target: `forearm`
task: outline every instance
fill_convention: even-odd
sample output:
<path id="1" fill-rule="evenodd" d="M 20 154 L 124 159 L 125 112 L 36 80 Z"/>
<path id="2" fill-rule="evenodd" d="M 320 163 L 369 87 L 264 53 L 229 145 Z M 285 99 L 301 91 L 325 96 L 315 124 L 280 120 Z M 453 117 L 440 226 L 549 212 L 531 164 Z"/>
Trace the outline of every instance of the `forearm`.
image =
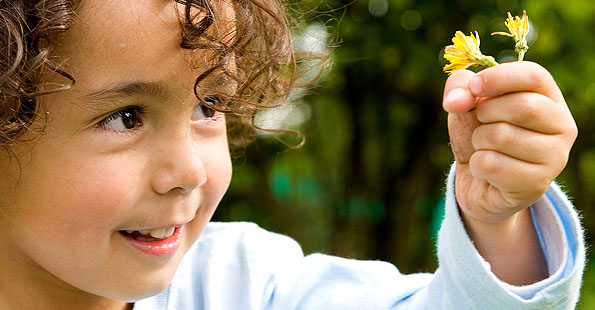
<path id="1" fill-rule="evenodd" d="M 529 209 L 524 209 L 503 222 L 497 223 L 488 223 L 477 220 L 461 212 L 465 227 L 477 250 L 486 261 L 490 263 L 492 271 L 499 279 L 513 285 L 528 285 L 544 279 L 548 277 L 547 266 Z"/>

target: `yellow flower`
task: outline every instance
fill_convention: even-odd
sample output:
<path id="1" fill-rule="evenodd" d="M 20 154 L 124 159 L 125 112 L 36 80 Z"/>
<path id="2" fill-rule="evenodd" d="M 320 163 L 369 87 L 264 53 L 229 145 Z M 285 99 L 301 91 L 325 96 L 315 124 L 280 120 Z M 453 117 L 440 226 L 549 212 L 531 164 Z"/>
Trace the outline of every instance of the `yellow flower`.
<path id="1" fill-rule="evenodd" d="M 443 69 L 446 73 L 451 74 L 455 71 L 477 65 L 485 67 L 490 67 L 498 64 L 492 56 L 483 55 L 480 50 L 480 38 L 476 31 L 474 36 L 472 32 L 469 36 L 465 36 L 463 32 L 457 31 L 452 39 L 453 45 L 450 45 L 445 48 L 444 58 L 451 63 L 445 65 Z"/>
<path id="2" fill-rule="evenodd" d="M 508 11 L 508 17 L 505 24 L 509 31 L 509 33 L 505 32 L 495 32 L 491 35 L 502 35 L 514 38 L 515 42 L 515 51 L 519 56 L 519 62 L 524 58 L 524 55 L 529 48 L 527 42 L 527 34 L 529 33 L 530 27 L 526 11 L 523 11 L 523 16 L 521 17 L 517 16 L 513 17 Z"/>

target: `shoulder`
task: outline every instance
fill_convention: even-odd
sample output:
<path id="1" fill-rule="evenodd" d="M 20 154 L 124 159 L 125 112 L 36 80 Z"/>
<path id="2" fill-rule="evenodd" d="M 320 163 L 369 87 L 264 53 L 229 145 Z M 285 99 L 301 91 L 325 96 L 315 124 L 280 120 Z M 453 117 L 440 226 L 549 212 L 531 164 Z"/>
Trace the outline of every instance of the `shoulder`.
<path id="1" fill-rule="evenodd" d="M 202 300 L 209 303 L 208 309 L 238 309 L 247 304 L 246 309 L 260 309 L 264 297 L 271 294 L 271 280 L 277 272 L 289 263 L 298 262 L 304 258 L 301 249 L 294 240 L 286 236 L 267 231 L 252 223 L 236 222 L 238 223 L 209 223 L 200 238 L 187 252 L 180 264 L 168 291 L 170 295 L 168 300 L 185 305 L 196 300 Z M 179 309 L 193 309 L 193 306 L 185 306 Z"/>
<path id="2" fill-rule="evenodd" d="M 199 242 L 203 242 L 211 238 L 225 236 L 231 237 L 232 235 L 237 237 L 242 236 L 249 234 L 273 234 L 254 223 L 248 222 L 209 222 L 203 231 L 199 239 Z"/>
<path id="3" fill-rule="evenodd" d="M 253 223 L 243 222 L 235 222 L 227 223 L 213 222 L 208 224 L 198 240 L 189 250 L 184 259 L 180 268 L 213 268 L 217 266 L 234 266 L 242 269 L 259 270 L 271 268 L 276 260 L 303 259 L 303 253 L 298 243 L 290 237 L 268 231 Z"/>
<path id="4" fill-rule="evenodd" d="M 297 246 L 297 242 L 288 236 L 268 231 L 258 226 L 257 224 L 248 222 L 230 222 L 226 223 L 220 222 L 212 222 L 207 225 L 196 244 L 199 247 L 214 246 L 224 241 L 227 243 L 227 247 L 234 245 L 241 248 L 248 247 L 254 247 L 261 250 L 272 249 L 278 246 L 284 247 L 291 246 Z"/>

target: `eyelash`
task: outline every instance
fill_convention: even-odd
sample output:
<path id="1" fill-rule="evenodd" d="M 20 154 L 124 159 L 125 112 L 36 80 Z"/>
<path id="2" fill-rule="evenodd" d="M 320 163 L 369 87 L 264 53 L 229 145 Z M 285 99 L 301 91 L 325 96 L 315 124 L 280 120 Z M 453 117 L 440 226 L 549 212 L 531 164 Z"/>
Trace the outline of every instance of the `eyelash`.
<path id="1" fill-rule="evenodd" d="M 217 118 L 218 111 L 212 108 L 212 106 L 215 106 L 220 100 L 218 96 L 209 96 L 211 97 L 206 97 L 203 101 L 198 104 L 193 112 L 193 117 L 196 110 L 200 109 L 200 111 L 205 117 L 204 119 L 212 120 L 216 120 Z M 206 102 L 208 104 L 206 104 L 202 102 Z M 193 118 L 194 121 L 194 116 Z"/>
<path id="2" fill-rule="evenodd" d="M 142 126 L 143 126 L 142 117 L 145 113 L 146 107 L 136 105 L 134 106 L 128 106 L 109 115 L 98 122 L 97 127 L 98 128 L 111 131 L 118 133 L 126 132 L 127 133 L 132 132 Z M 198 121 L 203 120 L 216 121 L 218 112 L 210 107 L 217 104 L 220 99 L 216 96 L 204 98 L 203 100 L 209 104 L 201 103 L 198 104 L 193 112 L 192 121 Z M 122 118 L 122 122 L 127 113 L 133 114 L 135 122 L 134 127 L 128 128 L 128 126 L 123 124 L 126 129 L 120 129 L 110 128 L 109 124 L 112 122 Z M 194 119 L 194 113 L 198 110 L 205 117 Z"/>
<path id="3" fill-rule="evenodd" d="M 119 133 L 124 132 L 132 132 L 137 129 L 143 125 L 141 116 L 145 113 L 145 107 L 141 106 L 128 106 L 109 115 L 100 121 L 97 125 L 98 128 L 115 132 Z M 122 129 L 109 128 L 109 123 L 121 118 L 125 117 L 127 113 L 131 113 L 135 117 L 134 121 L 135 121 L 134 127 L 130 128 Z"/>

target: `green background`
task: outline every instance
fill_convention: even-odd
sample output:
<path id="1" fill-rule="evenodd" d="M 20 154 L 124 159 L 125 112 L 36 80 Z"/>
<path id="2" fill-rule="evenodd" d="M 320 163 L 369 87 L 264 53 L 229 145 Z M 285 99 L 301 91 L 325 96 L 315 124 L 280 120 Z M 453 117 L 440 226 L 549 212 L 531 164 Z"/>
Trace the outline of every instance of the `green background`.
<path id="1" fill-rule="evenodd" d="M 292 10 L 307 22 L 297 29 L 296 45 L 314 38 L 327 42 L 332 58 L 332 64 L 316 87 L 296 95 L 294 104 L 271 117 L 288 121 L 272 125 L 298 129 L 308 137 L 305 146 L 296 150 L 286 146 L 297 143 L 291 136 L 261 136 L 234 163 L 234 177 L 229 191 L 215 215 L 215 220 L 236 221 L 252 221 L 267 229 L 289 235 L 299 242 L 306 253 L 321 252 L 359 259 L 380 259 L 392 262 L 404 273 L 431 272 L 436 268 L 434 241 L 440 221 L 446 175 L 453 160 L 448 144 L 445 113 L 441 109 L 442 89 L 447 76 L 440 70 L 444 64 L 441 54 L 456 30 L 477 31 L 482 39 L 482 51 L 502 61 L 509 61 L 514 57 L 512 40 L 504 37 L 489 37 L 492 31 L 506 31 L 503 23 L 507 11 L 519 16 L 525 8 L 532 23 L 530 49 L 524 59 L 537 62 L 549 69 L 561 88 L 579 127 L 579 136 L 573 148 L 568 165 L 558 180 L 582 215 L 588 243 L 592 242 L 595 229 L 595 36 L 595 2 L 588 0 L 503 0 L 481 1 L 406 0 L 312 1 L 294 1 Z M 595 309 L 595 262 L 591 261 L 586 271 L 579 309 Z M 323 36 L 325 28 L 329 37 Z"/>

